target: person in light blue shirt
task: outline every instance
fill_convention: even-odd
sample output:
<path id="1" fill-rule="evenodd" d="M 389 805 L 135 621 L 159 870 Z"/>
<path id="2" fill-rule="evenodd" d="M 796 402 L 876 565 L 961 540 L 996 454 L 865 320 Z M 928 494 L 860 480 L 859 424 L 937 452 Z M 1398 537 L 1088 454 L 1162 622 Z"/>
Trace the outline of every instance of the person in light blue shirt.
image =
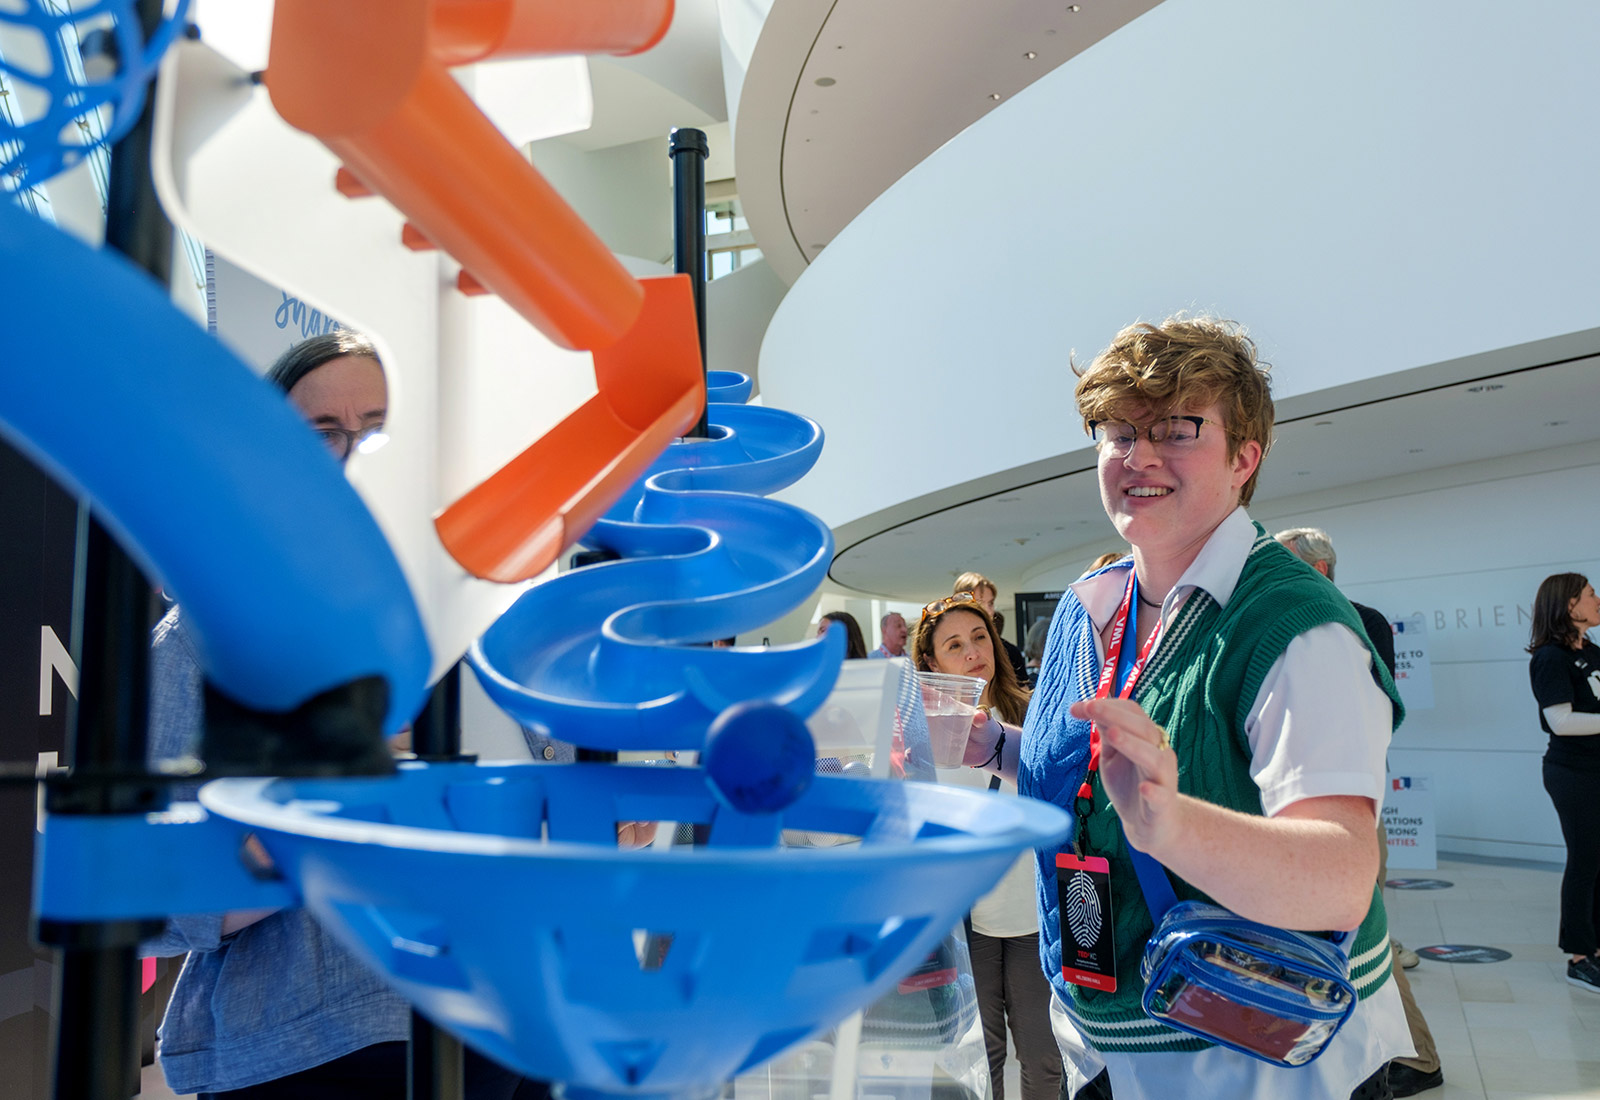
<path id="1" fill-rule="evenodd" d="M 382 980 L 319 926 L 306 910 L 297 908 L 176 917 L 162 935 L 143 946 L 147 956 L 187 955 L 160 1029 L 159 1060 L 171 1090 L 224 1100 L 348 1100 L 404 1100 L 411 1010 Z M 371 340 L 347 329 L 306 341 L 287 352 L 268 373 L 341 463 L 376 442 L 387 414 L 387 388 L 382 366 Z M 203 675 L 197 651 L 176 604 L 155 628 L 152 648 L 149 758 L 154 762 L 196 755 L 201 742 Z M 546 1085 L 524 1079 L 469 1050 L 466 1059 L 466 1095 L 473 1100 L 532 1100 L 549 1096 Z M 194 797 L 192 791 L 174 791 L 176 798 Z"/>
<path id="2" fill-rule="evenodd" d="M 906 644 L 908 636 L 908 627 L 902 615 L 891 610 L 880 619 L 881 644 L 868 654 L 868 658 L 881 659 L 906 656 Z"/>

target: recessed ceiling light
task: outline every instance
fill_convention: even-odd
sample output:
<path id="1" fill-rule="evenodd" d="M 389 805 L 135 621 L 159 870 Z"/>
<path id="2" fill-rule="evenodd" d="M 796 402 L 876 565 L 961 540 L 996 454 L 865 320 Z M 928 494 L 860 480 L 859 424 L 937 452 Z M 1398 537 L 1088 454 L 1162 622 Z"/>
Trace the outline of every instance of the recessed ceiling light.
<path id="1" fill-rule="evenodd" d="M 1080 5 L 1074 4 L 1068 5 L 1067 10 L 1072 13 L 1077 13 L 1081 10 Z"/>
<path id="2" fill-rule="evenodd" d="M 1030 60 L 1036 59 L 1037 55 L 1035 51 L 1026 51 L 1023 55 L 1025 59 Z"/>
<path id="3" fill-rule="evenodd" d="M 815 79 L 814 84 L 820 87 L 829 87 L 835 85 L 837 82 L 835 78 L 823 76 Z"/>
<path id="4" fill-rule="evenodd" d="M 1478 394 L 1493 392 L 1502 390 L 1506 387 L 1502 384 L 1494 383 L 1487 383 L 1474 386 L 1468 387 L 1466 392 Z"/>
<path id="5" fill-rule="evenodd" d="M 989 98 L 994 101 L 999 101 L 1001 97 L 1000 93 L 990 93 Z"/>

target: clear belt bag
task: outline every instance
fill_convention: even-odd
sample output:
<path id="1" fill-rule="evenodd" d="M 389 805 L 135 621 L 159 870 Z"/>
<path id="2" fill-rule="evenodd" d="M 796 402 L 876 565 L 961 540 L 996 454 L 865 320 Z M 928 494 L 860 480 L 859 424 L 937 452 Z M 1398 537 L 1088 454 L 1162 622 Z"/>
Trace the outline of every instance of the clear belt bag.
<path id="1" fill-rule="evenodd" d="M 1137 875 L 1155 924 L 1140 967 L 1145 984 L 1141 1005 L 1148 1016 L 1167 1025 L 1282 1067 L 1307 1066 L 1324 1050 L 1355 1009 L 1357 993 L 1348 976 L 1348 959 L 1341 945 L 1351 934 L 1342 932 L 1336 940 L 1259 924 L 1216 905 L 1193 901 L 1178 903 L 1161 863 L 1129 846 Z"/>

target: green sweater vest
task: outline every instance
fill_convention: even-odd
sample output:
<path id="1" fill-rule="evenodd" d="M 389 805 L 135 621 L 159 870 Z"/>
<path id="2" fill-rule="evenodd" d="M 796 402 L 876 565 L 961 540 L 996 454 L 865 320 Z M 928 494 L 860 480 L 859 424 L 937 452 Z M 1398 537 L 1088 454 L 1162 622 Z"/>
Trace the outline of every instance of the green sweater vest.
<path id="1" fill-rule="evenodd" d="M 1255 526 L 1258 534 L 1234 592 L 1225 610 L 1206 592 L 1195 589 L 1153 654 L 1132 695 L 1152 718 L 1168 730 L 1177 759 L 1180 792 L 1242 812 L 1263 814 L 1260 792 L 1250 775 L 1251 752 L 1244 725 L 1264 677 L 1296 636 L 1324 623 L 1343 623 L 1372 648 L 1352 606 L 1332 584 Z M 1072 985 L 1069 1010 L 1088 1039 L 1099 1049 L 1139 1052 L 1201 1050 L 1213 1044 L 1155 1022 L 1142 1012 L 1140 962 L 1154 924 L 1137 882 L 1118 817 L 1097 780 L 1085 832 L 1085 851 L 1109 859 L 1113 884 L 1118 990 L 1112 994 Z M 1387 923 L 1378 883 L 1374 884 L 1372 902 L 1351 946 L 1351 980 L 1363 1000 L 1390 977 Z M 1403 718 L 1403 706 L 1387 670 L 1374 651 L 1374 677 L 1393 702 L 1395 728 Z M 1169 875 L 1179 900 L 1213 900 L 1175 875 Z"/>

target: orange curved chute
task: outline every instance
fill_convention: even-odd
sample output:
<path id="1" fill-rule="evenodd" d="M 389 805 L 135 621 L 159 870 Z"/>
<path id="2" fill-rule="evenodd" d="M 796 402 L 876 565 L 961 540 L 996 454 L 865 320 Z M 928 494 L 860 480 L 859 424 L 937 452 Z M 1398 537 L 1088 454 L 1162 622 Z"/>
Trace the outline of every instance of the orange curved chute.
<path id="1" fill-rule="evenodd" d="M 658 41 L 671 21 L 671 0 L 276 0 L 266 83 L 275 107 L 288 123 L 322 140 L 344 163 L 341 190 L 380 192 L 405 215 L 412 241 L 430 242 L 462 263 L 463 279 L 501 298 L 558 345 L 594 352 L 599 394 L 512 462 L 441 513 L 435 524 L 448 552 L 472 574 L 500 581 L 526 580 L 550 564 L 641 475 L 658 452 L 696 420 L 706 399 L 694 309 L 686 277 L 641 282 L 629 275 L 596 235 L 497 129 L 448 73 L 448 66 L 492 57 L 639 52 Z"/>
<path id="2" fill-rule="evenodd" d="M 595 352 L 596 372 L 603 391 L 489 478 L 444 510 L 434 521 L 441 540 L 458 562 L 474 576 L 509 583 L 531 578 L 549 566 L 633 484 L 661 451 L 695 422 L 706 402 L 689 277 L 677 275 L 643 280 L 647 299 L 639 322 L 621 342 Z M 614 455 L 601 466 L 572 461 L 574 455 Z M 615 400 L 606 399 L 607 391 L 619 391 Z M 665 405 L 666 415 L 654 413 Z"/>
<path id="3" fill-rule="evenodd" d="M 499 58 L 581 54 L 633 54 L 652 48 L 666 33 L 673 13 L 673 0 L 523 0 L 517 4 L 498 0 L 435 0 L 432 24 L 434 53 L 449 65 Z"/>

